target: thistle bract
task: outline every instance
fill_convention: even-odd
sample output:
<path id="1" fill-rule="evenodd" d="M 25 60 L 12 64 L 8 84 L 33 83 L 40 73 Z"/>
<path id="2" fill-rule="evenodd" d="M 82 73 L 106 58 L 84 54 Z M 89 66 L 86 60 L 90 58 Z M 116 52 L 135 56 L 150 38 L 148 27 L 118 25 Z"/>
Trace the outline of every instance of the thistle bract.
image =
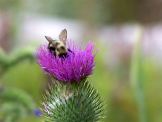
<path id="1" fill-rule="evenodd" d="M 39 48 L 37 52 L 38 63 L 39 63 L 43 70 L 47 72 L 55 78 L 56 80 L 61 81 L 65 83 L 71 83 L 76 82 L 78 83 L 84 79 L 86 79 L 90 74 L 91 76 L 94 66 L 94 57 L 93 50 L 94 48 L 92 43 L 88 43 L 85 49 L 85 50 L 80 49 L 73 45 L 71 45 L 68 47 L 70 51 L 66 57 L 62 58 L 55 56 L 48 50 L 47 45 L 44 45 Z"/>
<path id="2" fill-rule="evenodd" d="M 97 91 L 89 84 L 87 80 L 85 82 L 81 82 L 75 86 L 75 87 L 64 84 L 60 84 L 60 83 L 56 81 L 51 87 L 49 91 L 46 91 L 46 93 L 43 105 L 43 112 L 45 117 L 48 122 L 98 122 L 103 116 L 103 106 L 99 95 Z"/>

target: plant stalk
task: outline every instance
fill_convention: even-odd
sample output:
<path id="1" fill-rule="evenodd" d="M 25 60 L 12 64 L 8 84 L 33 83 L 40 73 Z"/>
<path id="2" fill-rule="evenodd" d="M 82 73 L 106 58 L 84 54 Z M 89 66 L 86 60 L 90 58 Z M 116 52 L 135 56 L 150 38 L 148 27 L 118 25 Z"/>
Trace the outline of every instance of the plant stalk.
<path id="1" fill-rule="evenodd" d="M 135 43 L 134 46 L 132 57 L 130 77 L 131 77 L 131 83 L 135 97 L 137 104 L 139 116 L 139 122 L 148 122 L 147 119 L 147 114 L 146 110 L 145 99 L 143 85 L 143 79 L 142 58 L 141 52 L 142 47 L 141 43 L 143 34 L 143 30 L 141 26 L 139 29 L 138 27 L 137 34 L 137 38 Z"/>

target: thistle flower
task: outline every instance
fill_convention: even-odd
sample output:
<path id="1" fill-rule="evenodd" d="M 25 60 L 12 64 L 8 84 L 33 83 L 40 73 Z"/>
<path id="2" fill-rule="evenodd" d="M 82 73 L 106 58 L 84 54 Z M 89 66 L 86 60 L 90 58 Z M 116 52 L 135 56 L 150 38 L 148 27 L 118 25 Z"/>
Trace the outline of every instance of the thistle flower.
<path id="1" fill-rule="evenodd" d="M 83 50 L 71 44 L 70 43 L 68 48 L 72 51 L 70 53 L 69 51 L 67 57 L 62 58 L 55 56 L 48 50 L 47 45 L 44 45 L 39 48 L 37 52 L 38 63 L 39 63 L 43 70 L 47 72 L 55 78 L 56 80 L 61 81 L 65 83 L 72 83 L 76 82 L 78 83 L 84 79 L 86 79 L 90 74 L 91 76 L 94 66 L 95 66 L 94 61 L 94 57 L 93 50 L 94 48 L 92 43 L 88 43 L 88 44 L 85 49 L 86 50 Z"/>
<path id="2" fill-rule="evenodd" d="M 94 62 L 94 57 L 93 50 L 94 48 L 92 43 L 88 43 L 85 49 L 84 50 L 77 47 L 70 43 L 68 47 L 68 51 L 66 56 L 61 57 L 56 55 L 49 50 L 47 45 L 43 45 L 38 49 L 37 54 L 38 62 L 43 70 L 53 76 L 55 80 L 49 85 L 49 89 L 45 91 L 47 92 L 45 93 L 42 112 L 46 119 L 46 121 L 53 122 L 53 121 L 60 122 L 98 122 L 102 117 L 103 107 L 102 102 L 98 93 L 89 83 L 87 77 L 92 74 L 93 69 L 95 65 Z M 83 81 L 85 82 L 80 82 Z M 78 84 L 73 84 L 76 83 Z"/>

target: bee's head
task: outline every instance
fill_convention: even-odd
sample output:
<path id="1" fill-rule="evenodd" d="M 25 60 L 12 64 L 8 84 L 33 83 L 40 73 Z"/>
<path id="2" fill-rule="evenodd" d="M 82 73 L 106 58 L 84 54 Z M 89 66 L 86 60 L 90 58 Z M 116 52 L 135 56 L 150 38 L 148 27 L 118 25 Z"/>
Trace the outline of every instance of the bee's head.
<path id="1" fill-rule="evenodd" d="M 67 51 L 66 45 L 61 41 L 55 41 L 55 45 L 54 43 L 56 51 L 57 56 L 58 55 L 61 54 L 65 54 Z"/>

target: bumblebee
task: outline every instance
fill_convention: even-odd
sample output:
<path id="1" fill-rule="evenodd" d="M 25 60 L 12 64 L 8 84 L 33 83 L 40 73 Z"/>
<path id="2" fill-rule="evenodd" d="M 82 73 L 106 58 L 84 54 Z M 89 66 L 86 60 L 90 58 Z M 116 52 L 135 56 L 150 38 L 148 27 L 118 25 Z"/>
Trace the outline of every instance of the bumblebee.
<path id="1" fill-rule="evenodd" d="M 49 43 L 48 46 L 49 51 L 55 55 L 56 56 L 62 57 L 66 57 L 68 53 L 69 50 L 71 53 L 71 50 L 67 48 L 66 44 L 67 40 L 67 31 L 68 30 L 64 29 L 60 32 L 59 36 L 59 40 L 55 40 L 48 36 L 45 36 L 45 37 Z"/>

